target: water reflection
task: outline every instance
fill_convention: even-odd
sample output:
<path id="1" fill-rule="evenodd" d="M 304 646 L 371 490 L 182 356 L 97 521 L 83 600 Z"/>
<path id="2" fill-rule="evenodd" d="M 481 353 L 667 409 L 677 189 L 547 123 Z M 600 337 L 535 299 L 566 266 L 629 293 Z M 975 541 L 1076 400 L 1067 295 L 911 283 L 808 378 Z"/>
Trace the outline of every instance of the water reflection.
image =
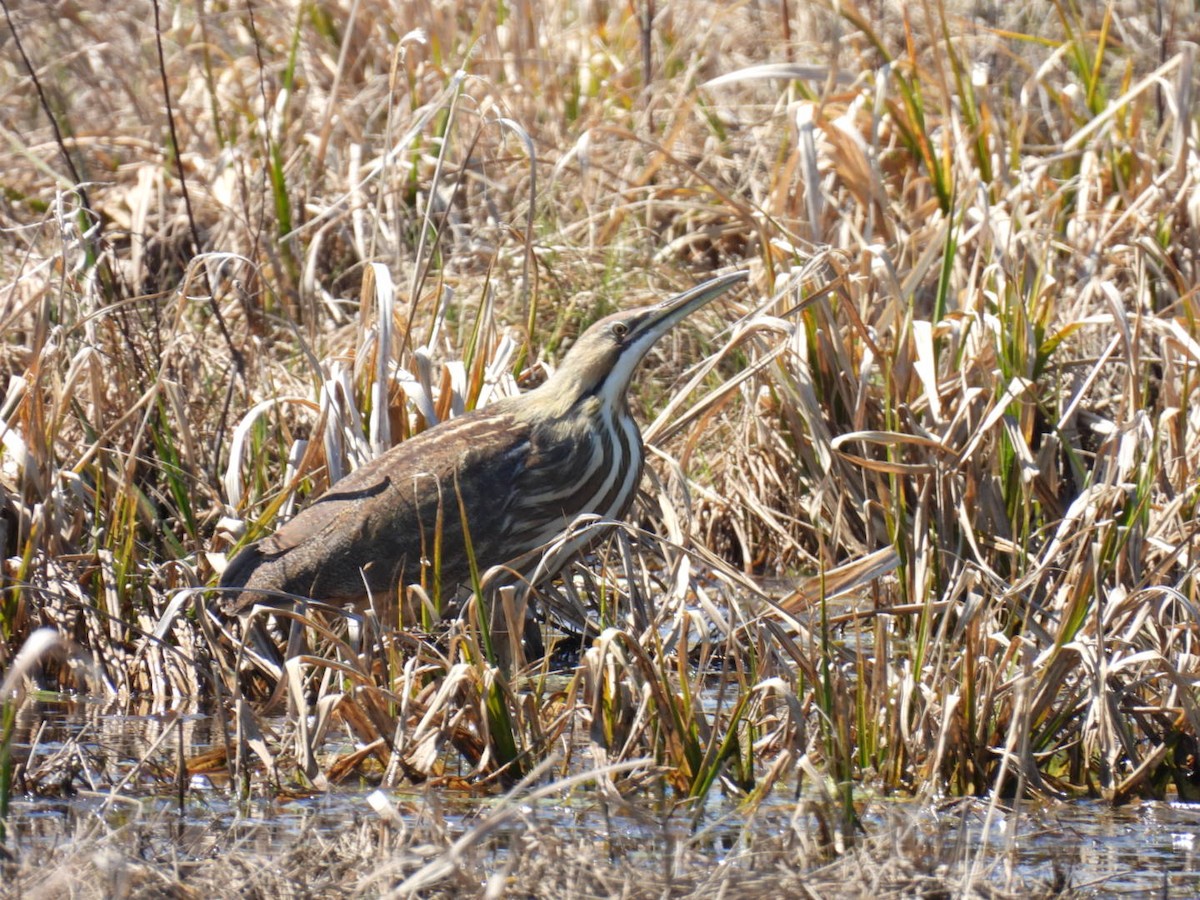
<path id="1" fill-rule="evenodd" d="M 9 822 L 8 847 L 19 855 L 100 834 L 133 820 L 162 823 L 150 839 L 183 859 L 199 859 L 235 847 L 269 855 L 316 831 L 326 836 L 383 825 L 366 801 L 373 786 L 364 784 L 237 805 L 218 775 L 192 774 L 181 786 L 175 776 L 179 758 L 195 758 L 220 742 L 219 722 L 199 710 L 126 712 L 83 698 L 30 702 L 20 712 L 14 753 L 19 775 Z M 1023 804 L 1017 817 L 1001 809 L 988 818 L 986 802 L 967 799 L 938 806 L 883 799 L 863 802 L 859 812 L 867 834 L 896 833 L 898 846 L 936 847 L 944 864 L 982 864 L 996 883 L 1068 884 L 1098 896 L 1127 895 L 1193 896 L 1200 892 L 1200 819 L 1194 805 L 1146 801 L 1114 810 L 1098 802 Z M 592 790 L 577 790 L 551 801 L 530 803 L 522 811 L 523 820 L 597 845 L 597 850 L 634 866 L 661 867 L 681 845 L 710 855 L 714 865 L 730 856 L 754 851 L 756 842 L 811 842 L 820 830 L 820 807 L 814 798 L 777 796 L 749 813 L 715 791 L 702 821 L 673 809 L 668 797 L 647 794 L 616 801 Z M 454 791 L 425 789 L 387 793 L 405 828 L 437 828 L 465 834 L 497 801 Z M 42 768 L 66 750 L 69 763 L 57 779 Z M 503 859 L 507 841 L 498 839 L 493 852 Z M 511 840 L 521 838 L 515 825 Z"/>

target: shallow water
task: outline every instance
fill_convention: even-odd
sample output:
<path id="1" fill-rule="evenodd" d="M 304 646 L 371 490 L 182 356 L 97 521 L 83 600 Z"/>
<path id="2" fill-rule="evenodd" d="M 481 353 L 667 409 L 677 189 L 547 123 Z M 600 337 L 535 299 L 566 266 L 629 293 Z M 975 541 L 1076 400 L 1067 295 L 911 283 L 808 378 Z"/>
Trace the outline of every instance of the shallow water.
<path id="1" fill-rule="evenodd" d="M 331 835 L 380 823 L 367 799 L 375 787 L 363 783 L 281 800 L 255 800 L 239 808 L 220 776 L 192 775 L 180 794 L 172 779 L 181 741 L 189 759 L 211 747 L 218 734 L 213 717 L 201 713 L 129 715 L 111 713 L 104 705 L 74 699 L 31 702 L 21 711 L 14 753 L 19 762 L 34 754 L 32 770 L 74 738 L 80 743 L 71 774 L 72 795 L 41 797 L 16 794 L 10 813 L 7 848 L 19 855 L 49 849 L 94 832 L 97 826 L 111 828 L 141 817 L 163 823 L 153 838 L 184 858 L 200 858 L 231 846 L 268 853 L 313 830 Z M 1200 896 L 1200 807 L 1181 803 L 1143 802 L 1116 809 L 1091 801 L 1022 806 L 1018 815 L 998 807 L 989 822 L 986 802 L 967 799 L 937 804 L 877 797 L 859 802 L 858 813 L 867 834 L 893 833 L 921 839 L 914 846 L 934 847 L 947 864 L 980 860 L 996 885 L 1065 883 L 1094 896 Z M 823 807 L 805 793 L 798 800 L 782 790 L 750 813 L 716 791 L 700 818 L 680 812 L 668 800 L 648 794 L 627 805 L 613 806 L 596 792 L 578 788 L 563 798 L 522 803 L 522 819 L 595 843 L 634 866 L 660 867 L 681 846 L 712 856 L 714 863 L 752 848 L 755 842 L 790 836 L 810 843 Z M 452 832 L 466 832 L 497 806 L 499 799 L 441 789 L 385 791 L 407 828 L 434 821 Z M 113 787 L 125 781 L 116 798 Z"/>

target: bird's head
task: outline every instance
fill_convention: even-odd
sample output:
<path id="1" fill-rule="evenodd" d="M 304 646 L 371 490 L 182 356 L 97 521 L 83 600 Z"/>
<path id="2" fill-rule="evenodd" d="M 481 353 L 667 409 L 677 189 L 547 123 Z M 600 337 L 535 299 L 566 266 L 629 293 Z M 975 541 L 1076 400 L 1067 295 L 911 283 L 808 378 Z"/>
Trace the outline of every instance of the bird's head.
<path id="1" fill-rule="evenodd" d="M 563 412 L 582 400 L 593 396 L 606 405 L 623 402 L 635 370 L 652 346 L 675 325 L 690 314 L 748 277 L 748 272 L 740 271 L 720 276 L 654 305 L 616 313 L 599 320 L 583 333 L 569 351 L 558 370 L 538 391 L 540 401 Z"/>

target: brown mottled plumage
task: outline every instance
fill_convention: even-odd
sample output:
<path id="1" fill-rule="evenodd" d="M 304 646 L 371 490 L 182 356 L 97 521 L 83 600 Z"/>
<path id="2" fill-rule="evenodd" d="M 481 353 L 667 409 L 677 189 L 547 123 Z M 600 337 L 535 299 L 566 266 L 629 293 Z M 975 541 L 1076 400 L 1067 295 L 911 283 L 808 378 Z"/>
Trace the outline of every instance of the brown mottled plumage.
<path id="1" fill-rule="evenodd" d="M 461 505 L 479 572 L 521 556 L 558 536 L 581 513 L 617 518 L 625 515 L 636 493 L 644 459 L 640 432 L 628 409 L 626 395 L 634 370 L 654 343 L 684 317 L 747 277 L 743 271 L 716 278 L 656 305 L 615 314 L 596 323 L 581 336 L 550 380 L 535 390 L 445 422 L 401 443 L 347 476 L 271 536 L 243 549 L 230 563 L 219 582 L 227 591 L 224 611 L 236 615 L 269 598 L 259 591 L 279 591 L 339 604 L 394 597 L 398 586 L 420 580 L 422 562 L 432 565 L 440 526 L 440 580 L 449 591 L 469 580 L 469 564 L 459 510 Z"/>

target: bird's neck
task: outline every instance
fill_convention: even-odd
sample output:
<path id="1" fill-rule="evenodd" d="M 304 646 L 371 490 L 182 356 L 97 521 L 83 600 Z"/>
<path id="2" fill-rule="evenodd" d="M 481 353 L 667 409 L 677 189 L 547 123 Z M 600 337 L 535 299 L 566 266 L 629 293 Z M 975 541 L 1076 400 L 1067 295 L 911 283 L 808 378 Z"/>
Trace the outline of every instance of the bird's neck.
<path id="1" fill-rule="evenodd" d="M 560 418 L 597 415 L 602 407 L 610 405 L 615 418 L 629 417 L 629 412 L 625 390 L 614 390 L 614 386 L 604 379 L 598 383 L 581 378 L 577 372 L 561 369 L 542 385 L 518 399 L 525 409 L 542 417 Z"/>

